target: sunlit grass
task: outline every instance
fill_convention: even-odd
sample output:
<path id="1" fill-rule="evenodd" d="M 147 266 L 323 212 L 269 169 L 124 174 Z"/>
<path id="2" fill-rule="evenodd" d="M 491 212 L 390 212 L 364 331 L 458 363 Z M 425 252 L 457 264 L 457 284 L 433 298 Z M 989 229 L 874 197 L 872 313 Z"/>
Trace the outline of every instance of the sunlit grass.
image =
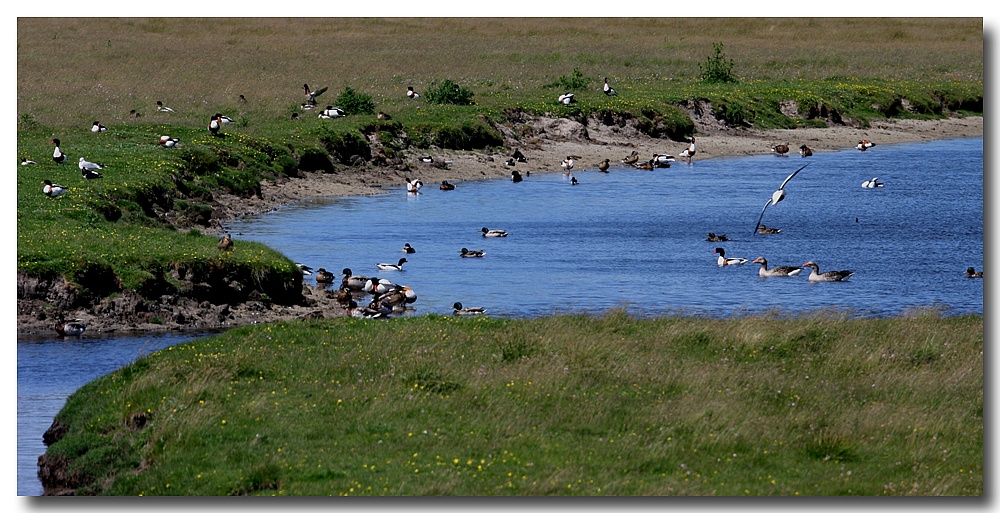
<path id="1" fill-rule="evenodd" d="M 433 316 L 377 322 L 346 319 L 329 322 L 291 323 L 231 330 L 227 334 L 171 347 L 87 385 L 71 397 L 58 419 L 73 428 L 49 453 L 77 456 L 74 468 L 94 478 L 94 493 L 125 495 L 977 495 L 983 494 L 983 318 L 944 318 L 932 313 L 889 319 L 850 319 L 827 313 L 790 319 L 758 317 L 721 320 L 678 318 L 638 320 L 613 311 L 601 317 L 559 316 L 533 320 L 467 319 Z M 147 422 L 140 430 L 128 425 L 138 416 Z"/>

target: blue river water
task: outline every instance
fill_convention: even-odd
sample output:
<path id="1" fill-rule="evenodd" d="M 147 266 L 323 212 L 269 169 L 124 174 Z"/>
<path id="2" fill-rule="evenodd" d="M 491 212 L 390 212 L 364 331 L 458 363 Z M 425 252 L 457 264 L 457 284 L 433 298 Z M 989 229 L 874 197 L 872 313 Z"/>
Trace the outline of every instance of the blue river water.
<path id="1" fill-rule="evenodd" d="M 679 313 L 717 317 L 758 313 L 799 314 L 833 307 L 860 316 L 891 316 L 931 307 L 950 315 L 983 312 L 983 280 L 964 278 L 965 269 L 984 265 L 983 138 L 965 138 L 921 143 L 876 146 L 865 152 L 854 150 L 818 153 L 811 157 L 767 155 L 674 163 L 671 168 L 645 171 L 618 166 L 605 175 L 579 161 L 574 172 L 578 186 L 560 173 L 534 174 L 517 184 L 507 180 L 455 181 L 455 191 L 439 191 L 436 183 L 426 183 L 419 195 L 408 194 L 403 183 L 382 195 L 305 201 L 229 225 L 235 240 L 259 240 L 310 267 L 384 277 L 414 289 L 418 295 L 413 314 L 450 313 L 453 302 L 484 307 L 492 316 L 527 317 L 566 312 L 601 312 L 620 307 L 639 317 Z M 129 363 L 141 356 L 199 335 L 173 334 L 67 340 L 38 338 L 18 340 L 18 495 L 41 495 L 36 462 L 45 449 L 40 439 L 70 394 L 85 383 Z M 714 248 L 723 247 L 728 257 L 766 257 L 770 266 L 818 262 L 821 271 L 848 269 L 856 272 L 849 282 L 809 283 L 804 272 L 793 278 L 759 278 L 757 264 L 719 268 Z M 774 236 L 752 234 L 762 207 L 789 173 L 808 163 L 786 186 L 786 199 L 764 211 L 763 224 L 783 230 Z M 402 271 L 377 271 L 376 262 L 393 263 L 406 256 Z M 482 238 L 481 228 L 508 230 L 506 238 Z M 485 250 L 484 258 L 460 258 L 462 248 Z M 706 233 L 727 234 L 730 242 L 706 242 Z M 877 176 L 884 186 L 876 189 L 861 188 L 861 183 Z M 417 252 L 404 255 L 400 249 L 408 242 Z"/>

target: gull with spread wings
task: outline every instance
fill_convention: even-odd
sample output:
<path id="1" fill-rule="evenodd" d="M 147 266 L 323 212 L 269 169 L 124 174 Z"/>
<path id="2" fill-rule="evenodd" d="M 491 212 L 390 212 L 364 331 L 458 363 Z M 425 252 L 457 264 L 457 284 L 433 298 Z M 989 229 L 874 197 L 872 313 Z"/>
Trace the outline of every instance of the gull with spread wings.
<path id="1" fill-rule="evenodd" d="M 799 172 L 810 164 L 806 164 L 792 173 L 782 182 L 780 186 L 767 201 L 764 206 L 759 217 L 757 224 L 754 229 L 754 235 L 758 232 L 764 213 L 769 205 L 774 205 L 783 200 L 785 196 L 785 191 L 784 189 L 787 183 Z"/>

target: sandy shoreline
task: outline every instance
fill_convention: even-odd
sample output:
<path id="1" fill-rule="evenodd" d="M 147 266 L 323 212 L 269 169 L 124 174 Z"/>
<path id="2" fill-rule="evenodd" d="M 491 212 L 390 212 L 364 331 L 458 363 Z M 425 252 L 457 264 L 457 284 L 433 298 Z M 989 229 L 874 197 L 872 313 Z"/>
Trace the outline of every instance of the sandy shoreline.
<path id="1" fill-rule="evenodd" d="M 385 168 L 350 169 L 336 173 L 307 173 L 302 177 L 265 183 L 260 198 L 217 197 L 219 205 L 213 217 L 215 222 L 209 232 L 221 234 L 227 221 L 268 212 L 284 205 L 309 198 L 354 196 L 384 193 L 403 186 L 407 179 L 420 179 L 426 187 L 437 187 L 444 179 L 460 187 L 462 181 L 508 178 L 514 168 L 522 174 L 561 172 L 560 162 L 567 156 L 576 156 L 574 174 L 581 177 L 588 172 L 596 172 L 597 165 L 607 157 L 613 166 L 634 149 L 646 160 L 654 153 L 677 155 L 686 147 L 685 143 L 649 137 L 627 128 L 601 126 L 587 127 L 565 119 L 539 119 L 534 124 L 539 135 L 529 143 L 516 145 L 529 160 L 512 167 L 505 164 L 510 153 L 481 153 L 450 151 L 414 151 L 409 155 L 407 171 Z M 898 143 L 927 141 L 952 138 L 983 136 L 983 117 L 966 117 L 938 120 L 874 121 L 869 128 L 836 127 L 757 131 L 724 127 L 710 122 L 696 122 L 697 152 L 693 161 L 724 157 L 771 154 L 773 145 L 785 143 L 791 147 L 790 158 L 799 158 L 798 147 L 803 144 L 816 152 L 851 149 L 862 139 L 867 139 L 881 146 Z M 429 164 L 419 161 L 423 155 L 430 155 L 435 161 Z M 680 158 L 674 166 L 687 165 Z"/>

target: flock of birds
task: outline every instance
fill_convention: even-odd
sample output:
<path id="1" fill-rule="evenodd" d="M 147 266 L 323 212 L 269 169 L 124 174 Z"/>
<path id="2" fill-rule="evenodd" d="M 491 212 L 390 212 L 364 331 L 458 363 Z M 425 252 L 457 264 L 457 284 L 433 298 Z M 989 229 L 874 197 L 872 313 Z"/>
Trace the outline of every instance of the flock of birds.
<path id="1" fill-rule="evenodd" d="M 351 268 L 344 268 L 341 272 L 341 279 L 338 288 L 332 292 L 332 296 L 349 317 L 375 319 L 384 319 L 392 315 L 403 314 L 411 310 L 413 304 L 418 299 L 415 291 L 409 286 L 398 284 L 382 276 L 367 276 L 355 274 Z M 337 279 L 335 274 L 321 267 L 314 272 L 310 266 L 298 262 L 297 265 L 304 275 L 314 275 L 317 286 L 327 287 L 336 283 Z M 482 307 L 467 307 L 457 300 L 452 306 L 453 315 L 465 316 L 485 314 L 486 309 Z M 408 262 L 407 257 L 401 257 L 394 263 L 375 263 L 376 269 L 381 272 L 402 272 L 404 264 Z M 471 250 L 463 247 L 459 255 L 464 258 L 482 258 L 486 253 L 482 250 Z M 503 230 L 491 230 L 484 227 L 481 232 L 483 237 L 507 237 L 507 232 Z M 410 255 L 416 253 L 416 248 L 405 242 L 401 252 Z M 370 299 L 364 303 L 364 298 L 370 295 Z"/>
<path id="2" fill-rule="evenodd" d="M 350 268 L 344 268 L 340 286 L 333 295 L 349 316 L 364 318 L 383 318 L 403 312 L 416 300 L 416 295 L 410 287 L 396 284 L 385 278 L 354 275 Z M 807 279 L 812 282 L 836 282 L 848 280 L 855 273 L 851 269 L 820 272 L 817 262 L 810 261 L 798 266 L 785 265 L 769 267 L 767 260 L 762 255 L 751 262 L 760 265 L 758 273 L 761 277 L 797 277 L 805 267 L 812 269 Z M 668 167 L 677 160 L 674 155 L 655 153 L 648 160 L 642 159 L 637 151 L 632 151 L 619 162 L 643 171 Z M 320 110 L 317 98 L 329 89 L 325 87 L 314 90 L 304 83 L 303 90 L 305 101 L 300 105 L 303 110 L 318 110 L 320 119 L 331 119 L 346 116 L 342 109 L 329 105 Z M 810 164 L 806 164 L 788 175 L 763 206 L 753 234 L 778 234 L 782 230 L 761 224 L 766 208 L 776 205 L 786 197 L 785 187 L 790 180 Z M 84 180 L 100 179 L 105 166 L 80 156 L 78 166 Z M 78 319 L 67 321 L 60 320 L 55 327 L 58 334 L 65 336 L 82 334 L 87 327 Z M 214 136 L 223 136 L 222 127 L 234 121 L 218 112 L 209 118 L 208 131 Z M 716 247 L 713 253 L 718 255 L 717 262 L 719 267 L 745 265 L 749 260 L 739 257 L 727 257 L 722 247 Z M 569 155 L 559 164 L 572 185 L 580 184 L 572 172 L 581 157 Z M 67 193 L 66 187 L 44 179 L 42 192 L 49 197 L 57 198 Z M 697 151 L 696 140 L 692 135 L 688 144 L 677 155 L 690 165 Z M 454 315 L 479 315 L 486 312 L 483 307 L 464 307 L 461 302 L 454 302 L 453 310 Z M 315 271 L 316 284 L 325 286 L 335 282 L 335 275 L 322 267 Z M 375 266 L 380 272 L 402 271 L 407 260 L 404 256 L 395 263 L 379 263 Z M 52 158 L 57 165 L 68 161 L 68 156 L 62 151 L 60 139 L 51 139 L 54 146 Z M 512 167 L 529 160 L 516 148 L 505 164 Z M 407 193 L 417 194 L 424 185 L 420 179 L 406 179 Z M 174 148 L 180 143 L 179 139 L 163 134 L 158 142 L 161 147 Z M 462 247 L 459 254 L 463 258 L 483 258 L 484 250 L 472 250 Z M 235 245 L 228 232 L 218 243 L 219 250 L 231 251 Z M 482 237 L 507 237 L 507 231 L 483 228 Z M 772 146 L 772 151 L 779 156 L 787 155 L 792 147 L 783 143 Z M 574 94 L 566 92 L 556 99 L 561 104 L 568 105 L 576 102 Z M 863 188 L 881 188 L 885 185 L 876 177 L 861 183 Z M 724 242 L 729 240 L 727 235 L 709 232 L 706 241 Z M 876 144 L 864 138 L 855 145 L 859 151 L 866 151 Z M 611 159 L 604 159 L 595 166 L 599 172 L 609 173 Z M 511 182 L 518 183 L 531 174 L 512 170 Z M 603 93 L 608 96 L 617 96 L 617 92 L 604 77 Z M 802 158 L 813 156 L 814 151 L 803 143 L 798 149 Z M 90 132 L 103 133 L 109 130 L 99 121 L 94 121 Z M 175 111 L 158 100 L 155 104 L 156 112 L 171 113 Z M 967 278 L 983 278 L 983 273 L 969 266 L 966 273 Z M 406 98 L 416 99 L 422 96 L 411 86 L 407 86 Z M 455 184 L 443 180 L 440 190 L 455 190 Z M 304 275 L 313 274 L 312 268 L 302 264 L 297 264 Z M 402 249 L 405 254 L 414 254 L 415 250 L 408 242 Z M 358 301 L 369 293 L 372 298 L 362 307 Z M 37 163 L 22 156 L 20 165 L 29 165 Z M 133 109 L 129 114 L 133 119 L 142 115 Z M 239 95 L 239 102 L 246 103 L 245 96 Z M 380 120 L 390 117 L 380 112 Z M 423 161 L 433 162 L 428 155 Z M 293 119 L 299 119 L 298 114 L 292 114 Z"/>

